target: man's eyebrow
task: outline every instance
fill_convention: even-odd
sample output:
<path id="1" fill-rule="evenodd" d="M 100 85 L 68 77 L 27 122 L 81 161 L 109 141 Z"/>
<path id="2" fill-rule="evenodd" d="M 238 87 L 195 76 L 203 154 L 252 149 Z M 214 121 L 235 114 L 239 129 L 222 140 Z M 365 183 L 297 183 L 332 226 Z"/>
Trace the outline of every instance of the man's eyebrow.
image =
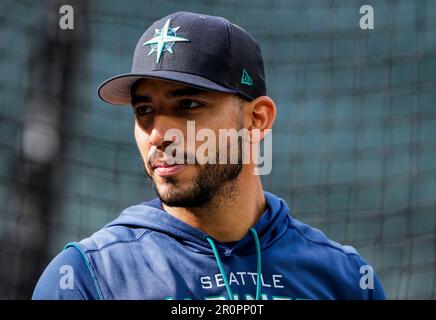
<path id="1" fill-rule="evenodd" d="M 206 91 L 206 90 L 194 87 L 186 87 L 178 89 L 169 92 L 165 95 L 170 98 L 175 97 L 187 96 L 191 96 L 203 94 L 205 94 L 209 91 Z"/>
<path id="2" fill-rule="evenodd" d="M 133 95 L 131 100 L 131 104 L 134 105 L 140 102 L 151 102 L 152 100 L 153 99 L 149 96 L 135 95 Z"/>

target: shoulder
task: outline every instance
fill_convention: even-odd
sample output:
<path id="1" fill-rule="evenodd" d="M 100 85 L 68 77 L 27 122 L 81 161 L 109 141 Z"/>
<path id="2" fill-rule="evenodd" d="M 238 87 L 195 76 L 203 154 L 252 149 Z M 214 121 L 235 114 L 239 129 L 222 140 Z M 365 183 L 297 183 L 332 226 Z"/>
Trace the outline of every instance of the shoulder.
<path id="1" fill-rule="evenodd" d="M 40 277 L 35 287 L 32 297 L 33 300 L 71 300 L 98 299 L 99 297 L 94 285 L 93 280 L 85 260 L 80 252 L 75 248 L 69 247 L 58 254 L 48 265 Z"/>
<path id="2" fill-rule="evenodd" d="M 118 218 L 110 222 L 90 236 L 82 240 L 78 243 L 83 252 L 90 254 L 118 245 L 126 245 L 139 242 L 152 230 L 138 222 L 138 214 L 146 215 L 151 208 L 142 204 L 138 204 L 127 208 L 122 211 Z"/>
<path id="3" fill-rule="evenodd" d="M 385 294 L 380 282 L 373 269 L 354 247 L 348 245 L 344 245 L 330 239 L 320 230 L 303 223 L 297 219 L 291 218 L 290 228 L 294 231 L 294 239 L 299 245 L 294 247 L 294 252 L 296 252 L 296 259 L 305 266 L 306 271 L 324 279 L 330 279 L 337 297 L 344 299 L 385 299 Z"/>
<path id="4" fill-rule="evenodd" d="M 299 245 L 294 247 L 294 249 L 302 259 L 309 261 L 325 269 L 339 270 L 350 272 L 355 272 L 356 269 L 359 270 L 361 266 L 366 264 L 366 263 L 357 250 L 352 246 L 339 243 L 330 239 L 320 230 L 302 222 L 292 217 L 290 225 L 295 243 Z"/>
<path id="5" fill-rule="evenodd" d="M 336 253 L 345 257 L 359 257 L 358 251 L 352 246 L 348 245 L 344 245 L 330 239 L 320 230 L 302 222 L 294 218 L 291 219 L 290 227 L 295 230 L 302 240 L 315 247 L 322 251 L 326 251 L 332 253 Z"/>
<path id="6" fill-rule="evenodd" d="M 57 255 L 49 264 L 42 274 L 35 287 L 32 299 L 41 300 L 70 299 L 74 300 L 87 299 L 102 299 L 100 285 L 97 279 L 98 267 L 102 265 L 100 260 L 113 257 L 113 252 L 117 253 L 117 258 L 127 258 L 128 254 L 131 250 L 125 250 L 126 245 L 134 244 L 140 242 L 151 230 L 139 223 L 136 216 L 140 214 L 147 214 L 147 210 L 153 210 L 148 206 L 140 204 L 129 207 L 122 211 L 119 217 L 113 221 L 109 223 L 89 237 L 77 242 L 67 244 L 64 250 Z"/>

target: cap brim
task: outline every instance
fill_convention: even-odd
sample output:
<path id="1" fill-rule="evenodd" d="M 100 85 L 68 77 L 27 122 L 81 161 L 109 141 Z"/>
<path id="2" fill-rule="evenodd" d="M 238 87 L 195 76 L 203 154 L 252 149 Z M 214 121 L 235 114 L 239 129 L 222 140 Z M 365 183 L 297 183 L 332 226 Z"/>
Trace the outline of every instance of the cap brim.
<path id="1" fill-rule="evenodd" d="M 111 104 L 120 105 L 127 105 L 131 103 L 131 87 L 136 81 L 142 78 L 151 78 L 165 80 L 179 83 L 207 90 L 228 93 L 237 93 L 237 90 L 231 89 L 220 85 L 205 78 L 196 75 L 171 71 L 152 71 L 154 72 L 142 73 L 131 73 L 118 75 L 107 80 L 100 85 L 98 89 L 98 96 L 104 101 Z"/>

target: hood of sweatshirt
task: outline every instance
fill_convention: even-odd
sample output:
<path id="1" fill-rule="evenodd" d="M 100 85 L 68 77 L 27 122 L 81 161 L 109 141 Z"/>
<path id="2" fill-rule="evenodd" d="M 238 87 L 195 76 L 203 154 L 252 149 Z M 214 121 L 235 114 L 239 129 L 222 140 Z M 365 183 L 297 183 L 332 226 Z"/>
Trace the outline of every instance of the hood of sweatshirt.
<path id="1" fill-rule="evenodd" d="M 144 228 L 166 234 L 179 242 L 187 249 L 196 252 L 213 255 L 213 250 L 208 240 L 208 234 L 184 222 L 165 211 L 160 200 L 156 198 L 150 201 L 134 206 L 128 208 L 122 212 L 118 218 L 105 226 L 105 228 L 117 226 L 123 226 L 131 228 Z M 261 251 L 274 244 L 287 230 L 290 218 L 289 213 L 289 209 L 285 201 L 268 192 L 265 191 L 266 209 L 252 228 L 258 235 Z M 228 243 L 224 243 L 214 239 L 213 241 L 219 254 L 227 256 L 232 254 L 245 255 L 256 253 L 253 236 L 248 232 L 243 238 L 238 241 Z"/>

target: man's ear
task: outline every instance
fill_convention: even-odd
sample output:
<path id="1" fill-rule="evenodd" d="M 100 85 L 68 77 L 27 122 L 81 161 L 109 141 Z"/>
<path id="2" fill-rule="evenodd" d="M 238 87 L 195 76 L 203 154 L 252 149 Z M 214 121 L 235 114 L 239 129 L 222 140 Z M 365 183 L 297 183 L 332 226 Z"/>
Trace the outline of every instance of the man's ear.
<path id="1" fill-rule="evenodd" d="M 251 142 L 254 143 L 259 142 L 264 139 L 265 135 L 269 132 L 273 125 L 275 120 L 276 114 L 276 108 L 275 104 L 273 100 L 267 96 L 261 96 L 248 103 L 249 105 L 247 112 L 249 113 L 248 118 L 250 122 L 248 128 L 251 133 L 253 129 L 259 130 L 260 134 L 251 135 Z"/>

